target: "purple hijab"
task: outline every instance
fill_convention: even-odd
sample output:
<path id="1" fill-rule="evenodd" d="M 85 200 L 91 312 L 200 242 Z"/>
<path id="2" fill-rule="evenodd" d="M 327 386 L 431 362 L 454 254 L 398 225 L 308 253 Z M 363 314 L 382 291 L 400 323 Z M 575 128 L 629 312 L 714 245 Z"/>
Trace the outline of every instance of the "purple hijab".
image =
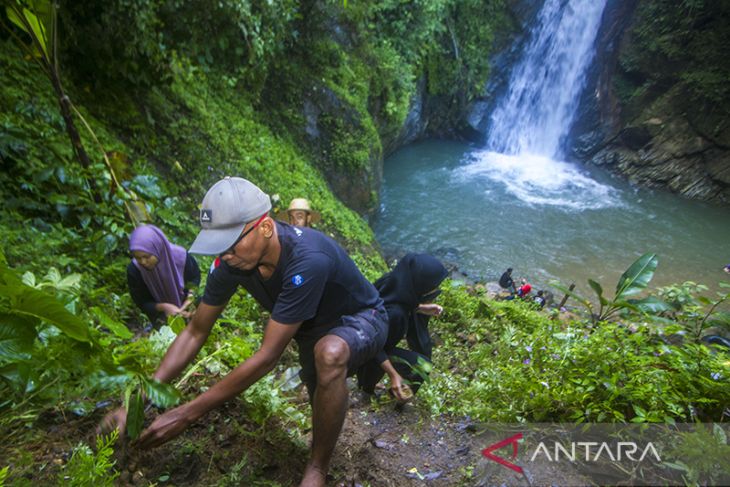
<path id="1" fill-rule="evenodd" d="M 153 225 L 143 225 L 135 229 L 129 237 L 129 251 L 142 251 L 158 257 L 158 263 L 152 271 L 148 270 L 141 265 L 133 257 L 132 261 L 139 270 L 145 283 L 157 303 L 172 303 L 179 307 L 183 304 L 185 298 L 184 289 L 184 270 L 188 252 L 182 247 L 170 243 L 160 229 Z"/>

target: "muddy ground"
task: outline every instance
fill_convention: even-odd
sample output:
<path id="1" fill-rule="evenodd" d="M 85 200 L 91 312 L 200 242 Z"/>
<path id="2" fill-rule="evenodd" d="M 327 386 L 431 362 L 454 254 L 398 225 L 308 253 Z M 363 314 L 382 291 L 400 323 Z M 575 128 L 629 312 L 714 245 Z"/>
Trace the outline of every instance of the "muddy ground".
<path id="1" fill-rule="evenodd" d="M 481 426 L 473 424 L 466 418 L 430 417 L 416 402 L 399 409 L 388 399 L 374 399 L 352 391 L 350 405 L 330 471 L 329 486 L 481 486 L 586 485 L 591 483 L 576 472 L 557 471 L 553 466 L 538 467 L 535 471 L 520 475 L 482 457 Z M 211 413 L 169 444 L 151 451 L 143 452 L 118 444 L 115 467 L 121 472 L 115 483 L 124 486 L 159 485 L 196 486 L 200 485 L 287 486 L 296 485 L 306 462 L 311 434 L 283 424 L 280 419 L 272 418 L 259 425 L 248 419 L 246 406 L 237 400 Z M 10 465 L 10 477 L 6 485 L 49 485 L 64 482 L 65 466 L 75 445 L 82 441 L 92 445 L 94 428 L 106 410 L 100 410 L 85 418 L 52 414 L 45 414 L 34 427 L 33 439 L 17 437 L 3 442 L 0 448 L 0 465 Z M 303 409 L 308 409 L 300 394 L 291 400 Z"/>

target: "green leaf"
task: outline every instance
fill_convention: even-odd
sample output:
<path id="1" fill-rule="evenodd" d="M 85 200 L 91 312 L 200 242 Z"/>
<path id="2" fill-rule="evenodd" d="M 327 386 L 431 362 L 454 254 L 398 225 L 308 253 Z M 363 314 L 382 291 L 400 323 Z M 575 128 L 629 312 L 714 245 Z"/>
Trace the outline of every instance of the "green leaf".
<path id="1" fill-rule="evenodd" d="M 44 56 L 49 59 L 47 43 L 48 45 L 47 28 L 35 13 L 25 7 L 21 10 L 19 6 L 8 6 L 6 10 L 9 20 L 25 32 L 30 35 L 33 40 L 33 46 Z M 44 3 L 51 3 L 47 1 L 45 2 L 34 2 L 33 7 L 41 8 L 45 7 Z"/>
<path id="2" fill-rule="evenodd" d="M 673 469 L 681 471 L 688 472 L 690 471 L 690 468 L 684 463 L 678 460 L 675 463 L 666 461 L 662 462 L 662 465 L 666 466 Z"/>
<path id="3" fill-rule="evenodd" d="M 641 311 L 648 314 L 659 314 L 657 313 L 672 311 L 673 309 L 671 306 L 662 300 L 654 296 L 650 296 L 639 300 L 629 300 L 627 301 L 633 305 Z"/>
<path id="4" fill-rule="evenodd" d="M 102 326 L 110 330 L 115 335 L 123 339 L 129 339 L 133 337 L 133 334 L 125 325 L 118 322 L 106 314 L 104 311 L 97 307 L 92 307 L 90 310 L 97 318 Z"/>
<path id="5" fill-rule="evenodd" d="M 14 297 L 10 311 L 11 313 L 20 315 L 37 317 L 57 327 L 68 336 L 78 341 L 89 342 L 89 338 L 88 325 L 81 319 L 67 310 L 64 305 L 53 297 L 41 291 L 28 287 L 24 287 Z"/>
<path id="6" fill-rule="evenodd" d="M 141 393 L 137 392 L 130 395 L 126 404 L 127 414 L 127 433 L 130 439 L 134 440 L 139 437 L 140 433 L 142 432 L 144 421 L 144 403 Z"/>
<path id="7" fill-rule="evenodd" d="M 600 284 L 592 279 L 588 279 L 588 283 L 598 296 L 599 300 L 603 301 L 603 290 Z"/>
<path id="8" fill-rule="evenodd" d="M 181 316 L 168 316 L 167 321 L 168 325 L 176 335 L 179 335 L 182 331 L 187 325 L 185 319 Z"/>
<path id="9" fill-rule="evenodd" d="M 713 423 L 713 434 L 716 440 L 719 445 L 726 445 L 728 442 L 727 436 L 725 432 L 721 426 L 715 423 L 714 425 Z"/>
<path id="10" fill-rule="evenodd" d="M 160 382 L 153 379 L 149 380 L 144 379 L 143 382 L 143 388 L 146 395 L 149 400 L 158 407 L 163 408 L 168 408 L 178 404 L 180 397 L 180 395 L 176 388 L 170 384 Z"/>
<path id="11" fill-rule="evenodd" d="M 710 317 L 709 321 L 715 325 L 723 325 L 725 326 L 730 325 L 730 312 L 724 311 L 720 311 L 713 313 Z"/>
<path id="12" fill-rule="evenodd" d="M 0 368 L 0 376 L 10 383 L 17 393 L 24 394 L 29 388 L 28 386 L 32 378 L 36 378 L 38 371 L 25 362 L 16 362 Z"/>
<path id="13" fill-rule="evenodd" d="M 643 255 L 632 264 L 622 275 L 617 285 L 615 301 L 637 293 L 645 289 L 653 277 L 658 264 L 658 260 L 656 254 L 648 253 Z"/>
<path id="14" fill-rule="evenodd" d="M 24 284 L 30 287 L 35 287 L 36 285 L 36 280 L 35 275 L 31 272 L 28 271 L 23 274 L 22 279 L 23 284 Z"/>
<path id="15" fill-rule="evenodd" d="M 7 361 L 25 360 L 30 359 L 34 341 L 37 335 L 34 320 L 25 317 L 4 313 L 0 313 L 0 359 Z"/>
<path id="16" fill-rule="evenodd" d="M 592 306 L 589 300 L 586 299 L 572 291 L 571 291 L 566 287 L 556 281 L 551 281 L 550 285 L 556 289 L 572 297 L 588 308 L 590 310 L 592 310 Z"/>

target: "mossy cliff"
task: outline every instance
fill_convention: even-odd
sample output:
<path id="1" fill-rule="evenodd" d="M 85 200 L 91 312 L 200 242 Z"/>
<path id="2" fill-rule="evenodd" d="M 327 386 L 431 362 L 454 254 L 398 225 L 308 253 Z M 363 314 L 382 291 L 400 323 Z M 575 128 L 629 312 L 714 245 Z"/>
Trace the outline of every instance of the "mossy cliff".
<path id="1" fill-rule="evenodd" d="M 595 86 L 584 98 L 584 113 L 593 111 L 577 129 L 575 151 L 578 156 L 626 175 L 633 182 L 643 185 L 666 188 L 688 197 L 726 203 L 730 201 L 730 89 L 727 83 L 730 73 L 726 55 L 730 46 L 730 7 L 727 3 L 701 0 L 680 3 L 662 0 L 625 0 L 609 3 L 624 16 L 614 19 L 613 30 L 606 28 L 605 43 L 612 34 L 612 44 L 604 45 L 604 68 Z"/>
<path id="2" fill-rule="evenodd" d="M 110 181 L 102 159 L 101 146 L 109 154 L 124 185 L 141 196 L 156 223 L 182 242 L 190 242 L 197 226 L 197 207 L 207 187 L 228 173 L 248 177 L 284 203 L 297 196 L 308 196 L 323 216 L 321 228 L 339 238 L 373 276 L 385 269 L 365 218 L 377 208 L 383 154 L 427 132 L 446 133 L 459 123 L 460 112 L 488 78 L 488 51 L 502 20 L 502 0 L 455 0 L 365 3 L 332 1 L 301 2 L 233 2 L 118 0 L 107 2 L 62 2 L 59 9 L 59 49 L 65 90 L 101 140 L 100 147 L 76 120 L 94 164 L 88 171 L 79 167 L 73 155 L 50 83 L 30 58 L 24 58 L 6 30 L 0 36 L 1 99 L 0 143 L 3 171 L 0 186 L 7 209 L 3 225 L 9 257 L 21 260 L 31 252 L 19 242 L 43 249 L 42 241 L 57 244 L 55 253 L 120 256 L 132 225 L 125 218 L 119 193 L 93 195 L 93 187 L 106 188 Z"/>

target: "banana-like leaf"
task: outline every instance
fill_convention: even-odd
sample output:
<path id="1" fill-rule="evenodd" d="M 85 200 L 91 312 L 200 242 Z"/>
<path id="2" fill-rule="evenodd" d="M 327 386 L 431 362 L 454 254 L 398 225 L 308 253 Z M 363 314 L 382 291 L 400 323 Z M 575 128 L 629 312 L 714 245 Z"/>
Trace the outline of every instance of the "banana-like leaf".
<path id="1" fill-rule="evenodd" d="M 16 362 L 0 367 L 0 377 L 6 380 L 17 393 L 23 394 L 29 390 L 29 384 L 33 380 L 38 372 L 37 368 L 33 368 L 28 362 Z"/>
<path id="2" fill-rule="evenodd" d="M 97 307 L 92 307 L 90 310 L 97 318 L 102 326 L 110 330 L 115 335 L 123 339 L 130 339 L 135 335 L 124 325 L 118 322 L 105 313 L 104 311 Z"/>
<path id="3" fill-rule="evenodd" d="M 643 255 L 632 264 L 622 275 L 617 285 L 615 300 L 621 300 L 628 296 L 639 293 L 647 287 L 653 276 L 658 264 L 658 260 L 656 254 L 648 253 Z"/>
<path id="4" fill-rule="evenodd" d="M 588 279 L 588 282 L 591 287 L 597 295 L 601 304 L 601 305 L 605 306 L 608 302 L 604 297 L 603 294 L 603 290 L 601 285 L 597 282 L 591 279 Z"/>
<path id="5" fill-rule="evenodd" d="M 129 395 L 126 402 L 127 416 L 126 422 L 127 428 L 127 433 L 130 439 L 134 440 L 138 437 L 142 431 L 144 420 L 144 403 L 142 396 L 138 391 Z"/>
<path id="6" fill-rule="evenodd" d="M 68 336 L 79 341 L 86 342 L 90 341 L 87 323 L 77 316 L 69 312 L 64 305 L 53 297 L 41 291 L 25 286 L 21 289 L 17 290 L 11 305 L 10 313 L 25 316 L 30 316 L 39 318 L 55 326 Z"/>
<path id="7" fill-rule="evenodd" d="M 640 313 L 641 309 L 636 305 L 634 303 L 627 300 L 616 300 L 612 303 L 615 309 L 628 309 L 635 312 Z M 636 300 L 631 300 L 634 301 Z"/>
<path id="8" fill-rule="evenodd" d="M 0 313 L 0 360 L 9 361 L 28 360 L 31 356 L 34 341 L 37 335 L 35 326 L 37 325 L 38 320 L 28 318 L 7 313 Z"/>
<path id="9" fill-rule="evenodd" d="M 657 314 L 663 312 L 667 312 L 675 310 L 672 306 L 660 299 L 654 296 L 650 296 L 643 299 L 637 300 L 628 300 L 628 302 L 634 305 L 641 311 L 648 314 Z"/>
<path id="10" fill-rule="evenodd" d="M 33 38 L 33 45 L 46 59 L 50 59 L 48 51 L 48 37 L 47 32 L 50 30 L 39 17 L 32 11 L 26 8 L 22 8 L 19 6 L 10 6 L 5 9 L 9 20 Z M 41 6 L 44 3 L 51 3 L 49 2 L 32 2 Z"/>
<path id="11" fill-rule="evenodd" d="M 163 408 L 168 408 L 177 404 L 180 398 L 180 395 L 176 388 L 170 384 L 164 383 L 154 380 L 143 380 L 143 388 L 149 400 L 158 407 Z"/>

